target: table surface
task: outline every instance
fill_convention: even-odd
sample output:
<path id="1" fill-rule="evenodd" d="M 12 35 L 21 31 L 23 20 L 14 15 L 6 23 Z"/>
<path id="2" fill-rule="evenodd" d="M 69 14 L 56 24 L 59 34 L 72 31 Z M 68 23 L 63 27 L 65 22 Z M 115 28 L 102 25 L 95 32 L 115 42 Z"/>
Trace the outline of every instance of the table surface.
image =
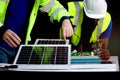
<path id="1" fill-rule="evenodd" d="M 62 69 L 58 70 L 54 69 L 56 70 L 52 69 L 48 70 L 44 69 L 43 71 L 43 69 L 37 70 L 39 69 L 35 70 L 31 70 L 29 69 L 30 70 L 23 69 L 25 70 L 21 69 L 15 69 L 13 68 L 8 70 L 15 71 L 28 71 L 32 72 L 30 71 L 39 72 L 112 72 L 110 71 L 114 72 L 118 72 L 119 70 L 119 65 L 118 56 L 111 56 L 109 60 L 110 61 L 112 61 L 112 65 L 111 63 L 97 64 L 71 64 L 69 69 Z"/>

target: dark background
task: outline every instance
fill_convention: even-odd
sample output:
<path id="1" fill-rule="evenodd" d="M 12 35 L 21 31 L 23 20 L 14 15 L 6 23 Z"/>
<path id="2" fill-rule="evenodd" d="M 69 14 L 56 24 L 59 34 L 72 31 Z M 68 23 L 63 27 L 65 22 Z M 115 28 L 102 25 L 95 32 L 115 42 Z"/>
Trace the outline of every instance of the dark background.
<path id="1" fill-rule="evenodd" d="M 119 9 L 120 5 L 119 2 L 114 0 L 115 1 L 111 0 L 106 0 L 108 4 L 108 12 L 110 12 L 112 17 L 113 24 L 113 28 L 111 36 L 109 40 L 109 50 L 111 51 L 111 55 L 116 56 L 118 56 L 119 57 L 119 61 L 120 63 L 120 14 L 119 16 L 120 12 L 120 7 Z"/>

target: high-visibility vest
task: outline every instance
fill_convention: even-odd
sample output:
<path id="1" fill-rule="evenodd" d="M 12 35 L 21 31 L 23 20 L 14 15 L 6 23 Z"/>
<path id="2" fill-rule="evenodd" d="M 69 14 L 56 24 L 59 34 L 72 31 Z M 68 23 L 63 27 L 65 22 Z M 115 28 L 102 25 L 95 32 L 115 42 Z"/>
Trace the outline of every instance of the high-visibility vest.
<path id="1" fill-rule="evenodd" d="M 4 23 L 4 21 L 7 8 L 8 4 L 10 0 L 0 0 L 0 28 Z"/>
<path id="2" fill-rule="evenodd" d="M 60 22 L 60 19 L 64 16 L 70 16 L 70 14 L 65 10 L 67 9 L 63 9 L 65 8 L 56 0 L 35 0 L 35 2 L 29 18 L 29 22 L 26 36 L 25 43 L 26 44 L 28 44 L 28 41 L 32 40 L 31 39 L 30 35 L 33 28 L 33 26 L 35 22 L 38 11 L 45 12 L 47 12 L 50 17 L 50 21 L 53 22 L 53 20 L 58 20 L 56 21 Z M 6 15 L 7 6 L 9 2 L 9 0 L 5 0 L 0 0 L 0 17 L 1 25 L 0 25 L 1 27 L 4 23 L 5 13 Z M 4 1 L 5 1 L 7 2 L 5 3 Z"/>
<path id="3" fill-rule="evenodd" d="M 74 29 L 74 34 L 71 38 L 71 41 L 74 46 L 77 46 L 80 40 L 81 36 L 81 25 L 83 21 L 83 2 L 79 1 L 75 1 L 73 2 L 69 2 L 68 5 L 68 12 L 69 12 L 71 16 L 73 16 L 72 20 L 71 18 L 72 24 L 76 26 Z M 92 33 L 91 37 L 89 42 L 91 43 L 92 42 L 97 42 L 95 41 L 99 40 L 99 38 L 101 34 L 102 33 L 107 29 L 110 23 L 111 19 L 111 17 L 109 13 L 107 12 L 104 18 L 101 18 L 98 22 L 98 24 Z"/>

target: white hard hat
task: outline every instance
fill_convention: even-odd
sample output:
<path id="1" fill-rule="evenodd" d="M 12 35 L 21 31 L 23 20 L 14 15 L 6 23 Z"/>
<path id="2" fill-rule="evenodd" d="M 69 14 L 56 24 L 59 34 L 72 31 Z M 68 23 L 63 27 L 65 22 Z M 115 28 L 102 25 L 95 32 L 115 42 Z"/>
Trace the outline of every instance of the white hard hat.
<path id="1" fill-rule="evenodd" d="M 84 0 L 83 2 L 84 6 L 84 10 L 86 15 L 91 18 L 99 19 L 104 17 L 106 13 L 107 9 L 107 4 L 105 0 Z"/>

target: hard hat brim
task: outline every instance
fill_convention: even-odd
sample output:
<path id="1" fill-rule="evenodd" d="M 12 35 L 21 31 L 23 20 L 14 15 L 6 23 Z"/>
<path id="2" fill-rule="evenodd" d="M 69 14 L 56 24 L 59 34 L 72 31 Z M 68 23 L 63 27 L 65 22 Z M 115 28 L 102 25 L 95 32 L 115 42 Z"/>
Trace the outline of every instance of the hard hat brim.
<path id="1" fill-rule="evenodd" d="M 96 19 L 100 19 L 104 17 L 106 13 L 102 14 L 104 13 L 100 14 L 96 14 L 90 13 L 86 11 L 85 6 L 84 9 L 86 16 L 88 16 L 90 18 Z"/>

